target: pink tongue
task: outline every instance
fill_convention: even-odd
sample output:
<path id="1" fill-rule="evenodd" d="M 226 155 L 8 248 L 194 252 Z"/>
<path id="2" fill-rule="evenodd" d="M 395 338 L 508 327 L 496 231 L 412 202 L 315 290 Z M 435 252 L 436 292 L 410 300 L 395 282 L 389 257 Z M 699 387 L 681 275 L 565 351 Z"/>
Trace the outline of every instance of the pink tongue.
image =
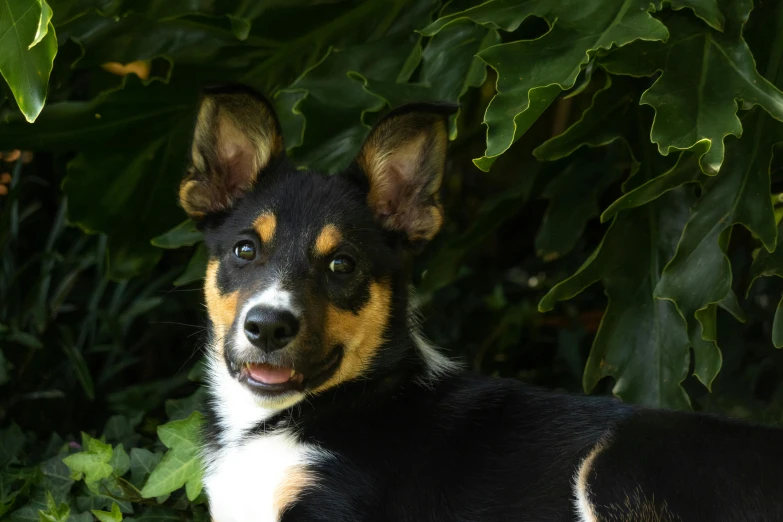
<path id="1" fill-rule="evenodd" d="M 291 369 L 277 367 L 265 364 L 252 364 L 247 367 L 249 376 L 255 381 L 266 384 L 281 384 L 290 381 Z"/>

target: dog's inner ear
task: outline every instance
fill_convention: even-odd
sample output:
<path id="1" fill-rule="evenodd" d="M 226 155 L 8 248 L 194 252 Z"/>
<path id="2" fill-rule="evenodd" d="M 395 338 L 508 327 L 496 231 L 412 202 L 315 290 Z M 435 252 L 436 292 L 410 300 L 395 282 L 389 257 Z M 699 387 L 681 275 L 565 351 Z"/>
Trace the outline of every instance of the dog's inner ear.
<path id="1" fill-rule="evenodd" d="M 260 95 L 249 91 L 211 92 L 204 96 L 198 113 L 191 151 L 192 162 L 187 175 L 181 184 L 179 194 L 181 205 L 191 218 L 198 219 L 208 214 L 223 211 L 229 208 L 235 199 L 241 196 L 252 188 L 262 170 L 277 156 L 284 153 L 284 149 L 280 126 L 270 104 Z"/>
<path id="2" fill-rule="evenodd" d="M 438 194 L 442 181 L 448 142 L 448 115 L 434 108 L 430 111 L 425 107 L 417 106 L 410 110 L 401 109 L 381 120 L 371 132 L 360 152 L 357 160 L 369 183 L 368 203 L 380 224 L 387 229 L 404 233 L 411 244 L 419 244 L 431 240 L 440 228 L 443 220 L 443 213 Z"/>

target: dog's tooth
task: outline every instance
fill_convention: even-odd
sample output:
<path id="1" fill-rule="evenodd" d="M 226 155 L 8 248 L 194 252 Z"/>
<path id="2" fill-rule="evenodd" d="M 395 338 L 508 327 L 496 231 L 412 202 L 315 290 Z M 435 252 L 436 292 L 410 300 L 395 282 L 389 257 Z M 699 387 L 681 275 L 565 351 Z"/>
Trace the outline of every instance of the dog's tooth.
<path id="1" fill-rule="evenodd" d="M 296 373 L 294 369 L 291 369 L 291 372 L 289 378 L 292 378 L 295 374 Z"/>

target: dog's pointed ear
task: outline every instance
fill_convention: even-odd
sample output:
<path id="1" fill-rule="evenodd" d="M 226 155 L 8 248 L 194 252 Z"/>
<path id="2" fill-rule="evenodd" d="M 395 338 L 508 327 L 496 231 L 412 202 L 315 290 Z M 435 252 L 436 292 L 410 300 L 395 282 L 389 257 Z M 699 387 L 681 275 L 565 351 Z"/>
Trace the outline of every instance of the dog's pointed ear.
<path id="1" fill-rule="evenodd" d="M 457 109 L 453 105 L 411 104 L 399 108 L 386 116 L 376 124 L 363 145 L 357 159 L 358 166 L 366 177 L 369 185 L 368 203 L 380 224 L 386 229 L 404 233 L 410 244 L 419 246 L 432 239 L 439 230 L 443 220 L 443 211 L 439 198 L 439 192 L 445 168 L 449 129 L 448 117 Z"/>
<path id="2" fill-rule="evenodd" d="M 262 95 L 245 86 L 224 86 L 205 89 L 197 116 L 191 151 L 191 163 L 186 176 L 180 185 L 179 196 L 181 205 L 190 217 L 197 220 L 206 215 L 227 210 L 236 198 L 241 196 L 252 188 L 262 170 L 275 158 L 285 153 L 281 128 L 271 105 Z"/>

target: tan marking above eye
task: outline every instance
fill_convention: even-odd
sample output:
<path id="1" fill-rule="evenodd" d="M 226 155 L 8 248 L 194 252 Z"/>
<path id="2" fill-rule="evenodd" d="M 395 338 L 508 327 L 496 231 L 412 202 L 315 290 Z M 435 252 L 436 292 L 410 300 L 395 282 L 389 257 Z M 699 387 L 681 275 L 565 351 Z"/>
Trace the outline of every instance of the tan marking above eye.
<path id="1" fill-rule="evenodd" d="M 342 235 L 335 225 L 327 224 L 322 229 L 316 239 L 314 245 L 316 254 L 320 256 L 325 256 L 333 252 L 338 247 L 342 240 Z"/>
<path id="2" fill-rule="evenodd" d="M 392 293 L 389 281 L 371 282 L 369 301 L 358 313 L 340 309 L 329 303 L 326 310 L 325 339 L 329 350 L 339 344 L 343 346 L 344 354 L 338 370 L 327 382 L 315 390 L 315 394 L 346 381 L 359 377 L 369 366 L 375 354 L 383 343 L 385 330 L 389 320 Z"/>
<path id="3" fill-rule="evenodd" d="M 270 212 L 264 212 L 256 218 L 253 224 L 254 229 L 255 229 L 264 243 L 270 242 L 274 236 L 276 228 L 276 218 L 274 214 Z"/>
<path id="4" fill-rule="evenodd" d="M 230 292 L 225 294 L 221 293 L 217 285 L 217 274 L 219 263 L 216 259 L 211 259 L 208 263 L 204 288 L 207 311 L 219 341 L 216 345 L 217 349 L 222 352 L 223 348 L 223 344 L 222 340 L 232 325 L 236 315 L 239 291 Z"/>

